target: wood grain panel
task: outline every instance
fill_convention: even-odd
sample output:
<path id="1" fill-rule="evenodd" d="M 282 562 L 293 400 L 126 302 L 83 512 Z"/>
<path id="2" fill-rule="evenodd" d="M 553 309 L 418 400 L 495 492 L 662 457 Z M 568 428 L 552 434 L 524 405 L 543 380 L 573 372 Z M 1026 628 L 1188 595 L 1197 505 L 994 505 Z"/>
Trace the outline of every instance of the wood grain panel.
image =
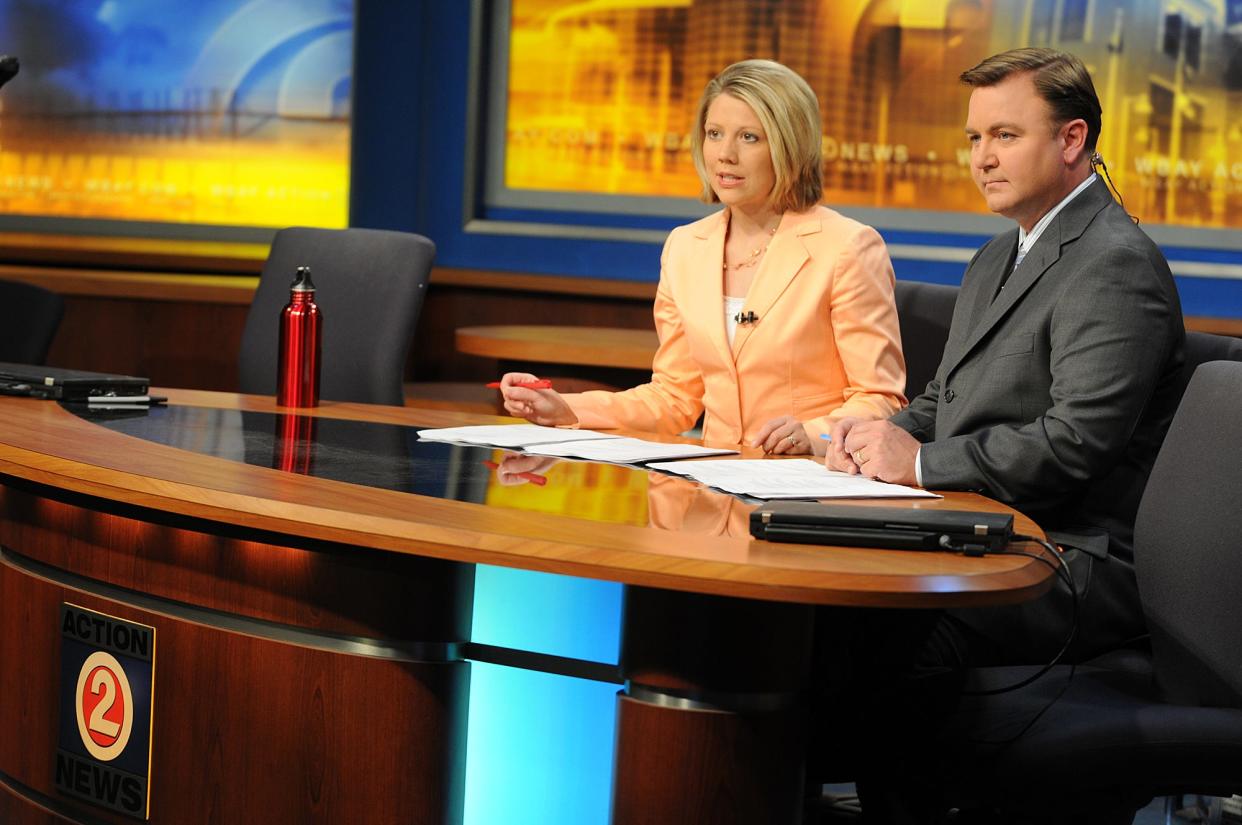
<path id="1" fill-rule="evenodd" d="M 239 348 L 248 306 L 228 303 L 208 304 L 83 296 L 68 296 L 63 321 L 49 352 L 49 365 L 144 376 L 159 385 L 186 384 L 206 389 L 233 390 L 237 385 Z"/>
<path id="2" fill-rule="evenodd" d="M 89 498 L 71 504 L 9 486 L 0 487 L 0 545 L 38 562 L 101 582 L 172 601 L 326 633 L 354 635 L 399 642 L 456 642 L 469 640 L 473 582 L 473 567 L 455 563 L 326 544 L 307 549 L 247 540 L 146 522 L 108 512 L 110 504 Z"/>
<path id="3" fill-rule="evenodd" d="M 1242 337 L 1242 318 L 1223 318 L 1196 316 L 1187 316 L 1185 320 L 1185 328 L 1188 330 L 1204 332 L 1236 337 Z"/>
<path id="4" fill-rule="evenodd" d="M 632 587 L 626 589 L 621 664 L 628 694 L 620 697 L 613 802 L 613 822 L 797 823 L 800 812 L 802 766 L 807 715 L 803 692 L 810 672 L 814 614 L 811 606 L 744 600 Z M 695 704 L 689 709 L 676 704 L 686 698 Z M 647 702 L 674 702 L 674 708 Z"/>
<path id="5" fill-rule="evenodd" d="M 93 820 L 68 820 L 51 812 L 48 808 L 31 799 L 18 795 L 18 789 L 9 787 L 0 777 L 0 821 L 9 825 L 65 825 L 66 822 L 75 821 L 81 822 L 85 825 L 94 825 Z"/>
<path id="6" fill-rule="evenodd" d="M 531 325 L 499 325 L 463 327 L 456 330 L 456 346 L 462 352 L 511 361 L 527 361 L 649 370 L 659 341 L 654 330 L 597 327 Z"/>
<path id="7" fill-rule="evenodd" d="M 814 615 L 812 606 L 737 599 L 635 587 L 626 588 L 621 663 L 623 677 L 634 684 L 677 692 L 685 695 L 722 694 L 730 695 L 796 693 L 806 681 L 812 646 Z"/>
<path id="8" fill-rule="evenodd" d="M 709 711 L 685 711 L 653 706 L 621 696 L 618 700 L 617 741 L 612 804 L 612 825 L 647 825 L 651 823 L 710 823 L 714 825 L 792 825 L 801 821 L 803 738 L 802 712 L 792 710 L 769 713 L 738 714 Z"/>
<path id="9" fill-rule="evenodd" d="M 467 286 L 450 282 L 436 283 L 434 277 L 420 319 L 406 375 L 420 381 L 494 380 L 499 368 L 498 358 L 464 353 L 457 349 L 455 338 L 457 328 L 508 324 L 563 325 L 628 328 L 653 331 L 651 297 L 626 297 L 565 292 L 515 291 L 499 287 Z M 568 376 L 616 384 L 587 367 L 580 366 L 576 371 L 564 373 Z M 642 367 L 649 375 L 650 359 Z"/>
<path id="10" fill-rule="evenodd" d="M 56 794 L 52 771 L 59 719 L 59 605 L 65 601 L 158 628 L 151 778 L 151 822 L 184 824 L 225 822 L 318 823 L 351 822 L 459 822 L 464 784 L 465 721 L 468 664 L 417 665 L 330 653 L 221 631 L 152 614 L 54 585 L 0 564 L 0 627 L 23 629 L 0 635 L 0 698 L 0 769 L 21 783 L 109 824 L 133 821 Z"/>

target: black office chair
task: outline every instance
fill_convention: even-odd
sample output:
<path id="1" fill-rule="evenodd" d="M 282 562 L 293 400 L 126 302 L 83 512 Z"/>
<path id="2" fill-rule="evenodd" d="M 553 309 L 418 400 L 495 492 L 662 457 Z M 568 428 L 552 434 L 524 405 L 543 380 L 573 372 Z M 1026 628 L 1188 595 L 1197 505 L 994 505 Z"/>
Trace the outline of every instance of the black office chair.
<path id="1" fill-rule="evenodd" d="M 60 295 L 38 286 L 6 280 L 0 282 L 0 362 L 43 365 L 64 312 L 64 301 Z"/>
<path id="2" fill-rule="evenodd" d="M 1237 399 L 1242 397 L 1242 362 L 1212 362 L 1199 367 L 1190 383 L 1152 471 L 1138 514 L 1135 532 L 1135 560 L 1141 599 L 1153 643 L 1149 667 L 1119 665 L 1106 659 L 1076 668 L 1059 667 L 1024 689 L 994 695 L 965 697 L 931 750 L 937 760 L 932 783 L 945 791 L 945 802 L 968 812 L 957 815 L 960 822 L 1090 822 L 1094 825 L 1131 822 L 1136 811 L 1155 796 L 1193 793 L 1222 796 L 1242 792 L 1242 512 L 1236 498 L 1242 482 L 1242 418 L 1236 414 Z M 1031 669 L 985 668 L 969 672 L 969 689 L 986 690 L 1014 683 Z"/>
<path id="3" fill-rule="evenodd" d="M 411 233 L 353 228 L 338 230 L 293 227 L 277 232 L 244 327 L 240 356 L 239 389 L 245 393 L 270 395 L 276 393 L 279 317 L 298 266 L 310 266 L 317 290 L 316 301 L 323 315 L 323 329 L 320 392 L 321 399 L 395 405 L 403 404 L 402 378 L 408 349 L 422 304 L 435 251 L 432 241 Z"/>
<path id="4" fill-rule="evenodd" d="M 1214 361 L 1242 361 L 1242 339 L 1229 336 L 1193 331 L 1187 331 L 1185 341 L 1185 362 L 1180 377 L 1182 395 L 1198 367 L 1203 364 Z"/>
<path id="5" fill-rule="evenodd" d="M 908 399 L 919 395 L 934 377 L 940 362 L 948 335 L 958 291 L 957 287 L 944 285 L 898 280 L 895 289 L 895 299 L 907 375 L 905 394 Z"/>

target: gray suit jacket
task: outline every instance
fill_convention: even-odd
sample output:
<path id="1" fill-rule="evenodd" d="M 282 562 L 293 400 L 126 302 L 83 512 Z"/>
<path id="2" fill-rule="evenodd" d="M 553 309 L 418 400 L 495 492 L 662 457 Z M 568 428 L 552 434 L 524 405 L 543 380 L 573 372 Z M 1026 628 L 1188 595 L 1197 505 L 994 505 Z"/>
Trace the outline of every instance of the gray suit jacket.
<path id="1" fill-rule="evenodd" d="M 977 253 L 965 273 L 941 364 L 927 389 L 891 420 L 924 443 L 921 454 L 923 482 L 928 488 L 975 489 L 1026 512 L 1046 528 L 1082 526 L 1106 528 L 1127 552 L 1138 500 L 1178 400 L 1176 377 L 1183 361 L 1184 328 L 1176 286 L 1161 252 L 1116 203 L 1099 179 L 1060 211 L 997 295 L 998 284 L 1016 256 L 1017 229 L 998 235 Z"/>
<path id="2" fill-rule="evenodd" d="M 943 357 L 935 377 L 909 407 L 890 419 L 921 441 L 922 482 L 929 488 L 976 490 L 1011 505 L 1035 519 L 1045 529 L 1106 533 L 1108 551 L 1129 571 L 1134 518 L 1146 480 L 1179 399 L 1177 376 L 1183 360 L 1184 327 L 1176 287 L 1162 253 L 1113 200 L 1103 181 L 1097 180 L 1060 211 L 997 295 L 998 285 L 1016 256 L 1017 229 L 996 236 L 977 253 L 965 273 Z M 1126 593 L 1120 600 L 1136 602 L 1118 610 L 1138 612 L 1136 594 Z"/>

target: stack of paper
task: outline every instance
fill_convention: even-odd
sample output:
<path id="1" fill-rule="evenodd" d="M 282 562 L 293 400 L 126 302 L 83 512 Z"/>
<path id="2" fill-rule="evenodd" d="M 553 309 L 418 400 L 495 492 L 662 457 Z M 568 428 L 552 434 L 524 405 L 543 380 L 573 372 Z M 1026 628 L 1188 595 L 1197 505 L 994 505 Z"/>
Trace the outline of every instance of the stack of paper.
<path id="1" fill-rule="evenodd" d="M 920 489 L 877 481 L 858 476 L 831 471 L 818 462 L 807 459 L 771 460 L 720 460 L 648 464 L 648 468 L 686 476 L 709 486 L 734 494 L 764 499 L 883 498 L 941 498 L 936 494 Z"/>
<path id="2" fill-rule="evenodd" d="M 718 455 L 737 454 L 736 450 L 712 448 L 691 444 L 654 442 L 628 437 L 585 441 L 570 441 L 553 444 L 540 444 L 527 447 L 525 452 L 542 455 L 577 458 L 595 461 L 630 464 Z"/>
<path id="3" fill-rule="evenodd" d="M 418 437 L 423 440 L 454 442 L 458 443 L 519 449 L 536 445 L 576 441 L 614 439 L 620 436 L 587 430 L 566 429 L 528 424 L 512 425 L 486 425 L 418 430 Z"/>
<path id="4" fill-rule="evenodd" d="M 627 464 L 716 455 L 736 454 L 737 450 L 710 448 L 692 444 L 674 444 L 648 441 L 589 430 L 564 429 L 527 424 L 517 425 L 489 425 L 419 430 L 419 439 L 518 449 L 534 454 Z"/>

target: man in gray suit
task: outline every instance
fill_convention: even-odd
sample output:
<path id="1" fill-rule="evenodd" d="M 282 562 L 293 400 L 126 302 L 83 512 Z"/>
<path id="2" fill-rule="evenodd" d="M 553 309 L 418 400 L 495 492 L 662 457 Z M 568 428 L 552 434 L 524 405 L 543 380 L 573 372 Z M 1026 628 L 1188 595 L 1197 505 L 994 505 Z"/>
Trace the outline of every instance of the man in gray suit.
<path id="1" fill-rule="evenodd" d="M 1019 226 L 992 239 L 975 255 L 964 276 L 943 357 L 935 377 L 909 407 L 886 421 L 842 420 L 833 431 L 827 466 L 897 483 L 980 491 L 1029 515 L 1064 546 L 1082 598 L 1074 659 L 1091 655 L 1144 633 L 1132 567 L 1131 541 L 1137 507 L 1155 456 L 1179 399 L 1176 377 L 1183 360 L 1184 327 L 1177 292 L 1164 256 L 1116 202 L 1094 170 L 1101 111 L 1089 74 L 1078 58 L 1048 49 L 1023 48 L 992 56 L 960 76 L 972 89 L 966 126 L 973 176 L 991 210 L 1016 221 Z M 953 611 L 933 634 L 934 660 L 947 664 L 1037 663 L 1054 657 L 1071 622 L 1067 591 L 1059 588 L 1035 602 L 1021 607 Z"/>

